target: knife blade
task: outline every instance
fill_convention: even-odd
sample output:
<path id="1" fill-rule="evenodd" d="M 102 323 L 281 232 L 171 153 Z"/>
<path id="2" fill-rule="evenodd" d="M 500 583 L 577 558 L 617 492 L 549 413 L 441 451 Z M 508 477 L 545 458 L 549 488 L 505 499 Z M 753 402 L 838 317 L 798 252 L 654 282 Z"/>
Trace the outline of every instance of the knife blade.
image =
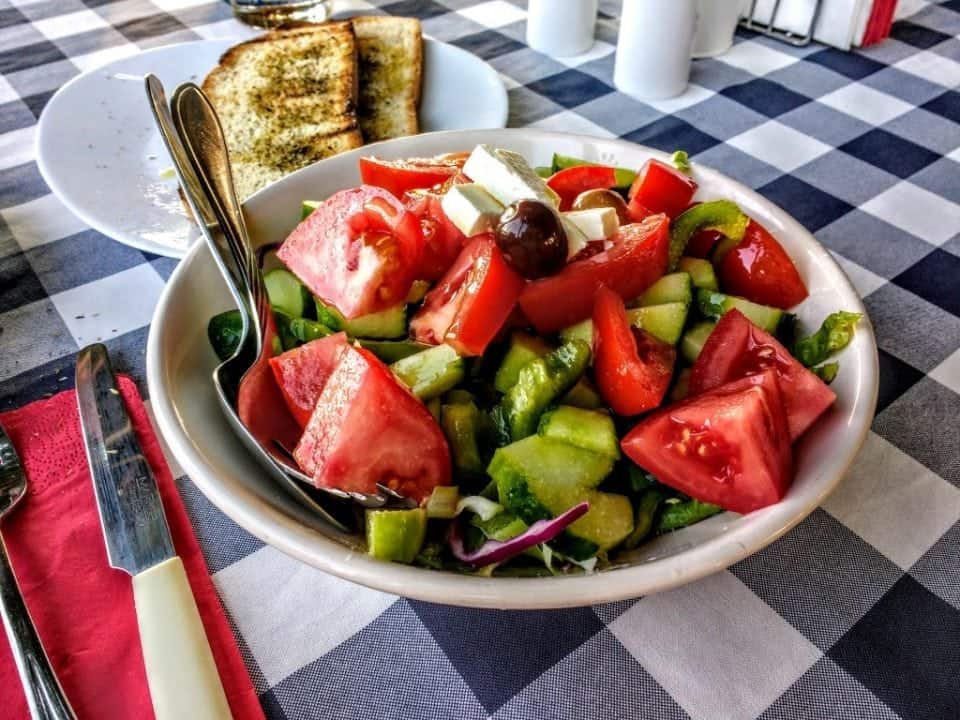
<path id="1" fill-rule="evenodd" d="M 176 555 L 153 473 L 141 450 L 115 381 L 105 347 L 99 343 L 86 348 L 79 354 L 76 367 L 76 389 L 82 430 L 110 565 L 134 576 Z"/>
<path id="2" fill-rule="evenodd" d="M 110 566 L 132 575 L 133 594 L 147 679 L 156 720 L 224 720 L 232 716 L 181 558 L 176 555 L 155 478 L 139 444 L 112 371 L 105 346 L 96 343 L 81 350 L 76 361 L 76 391 L 81 425 Z"/>

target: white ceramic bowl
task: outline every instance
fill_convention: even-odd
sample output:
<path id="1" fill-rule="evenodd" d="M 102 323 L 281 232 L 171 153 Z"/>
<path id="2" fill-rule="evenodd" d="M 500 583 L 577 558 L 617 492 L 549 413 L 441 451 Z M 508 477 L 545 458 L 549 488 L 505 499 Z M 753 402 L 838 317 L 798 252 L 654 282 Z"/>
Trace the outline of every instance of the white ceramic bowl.
<path id="1" fill-rule="evenodd" d="M 869 322 L 863 322 L 850 346 L 840 355 L 841 371 L 833 385 L 838 403 L 799 441 L 795 451 L 796 479 L 783 502 L 745 516 L 727 513 L 647 543 L 631 555 L 629 565 L 598 574 L 545 578 L 488 578 L 433 571 L 372 560 L 355 543 L 311 519 L 266 477 L 223 420 L 209 379 L 216 360 L 205 335 L 208 317 L 231 306 L 230 297 L 204 244 L 199 244 L 182 260 L 165 289 L 152 323 L 147 352 L 148 385 L 159 428 L 177 459 L 203 493 L 237 523 L 267 543 L 322 570 L 383 591 L 440 603 L 497 608 L 536 608 L 584 605 L 617 600 L 669 589 L 720 570 L 757 551 L 788 531 L 820 504 L 842 478 L 862 444 L 874 414 L 878 378 L 876 344 Z M 357 159 L 367 153 L 395 159 L 469 149 L 482 142 L 519 151 L 534 165 L 549 164 L 553 152 L 629 167 L 639 167 L 649 156 L 665 157 L 662 153 L 621 141 L 528 130 L 482 130 L 424 134 L 367 147 L 316 163 L 264 189 L 246 203 L 250 231 L 257 244 L 282 240 L 297 222 L 301 200 L 322 198 L 358 182 Z M 699 198 L 730 198 L 765 225 L 789 251 L 810 291 L 810 297 L 797 310 L 804 327 L 813 329 L 831 310 L 865 311 L 854 289 L 832 258 L 797 221 L 756 193 L 714 171 L 694 164 L 694 174 L 700 185 Z"/>

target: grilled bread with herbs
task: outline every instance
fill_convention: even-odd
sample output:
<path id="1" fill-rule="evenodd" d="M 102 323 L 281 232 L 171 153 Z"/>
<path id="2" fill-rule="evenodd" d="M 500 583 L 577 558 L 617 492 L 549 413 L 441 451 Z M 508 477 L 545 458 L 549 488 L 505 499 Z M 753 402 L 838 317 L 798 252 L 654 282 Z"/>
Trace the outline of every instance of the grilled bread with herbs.
<path id="1" fill-rule="evenodd" d="M 352 24 L 347 21 L 282 28 L 233 47 L 222 56 L 219 65 L 204 79 L 203 88 L 216 108 L 227 140 L 238 195 L 242 201 L 265 185 L 315 161 L 363 145 L 357 115 L 357 45 Z"/>
<path id="2" fill-rule="evenodd" d="M 371 142 L 414 134 L 419 131 L 417 111 L 420 99 L 423 61 L 422 37 L 420 22 L 414 18 L 379 16 L 363 16 L 352 19 L 357 44 L 359 72 L 359 92 L 358 113 L 360 126 L 365 140 Z"/>

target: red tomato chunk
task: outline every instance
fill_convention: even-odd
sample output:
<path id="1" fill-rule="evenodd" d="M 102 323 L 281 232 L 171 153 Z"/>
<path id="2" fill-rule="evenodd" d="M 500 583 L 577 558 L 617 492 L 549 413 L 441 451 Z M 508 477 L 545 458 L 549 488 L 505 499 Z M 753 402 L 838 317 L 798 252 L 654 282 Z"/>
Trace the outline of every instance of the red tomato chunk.
<path id="1" fill-rule="evenodd" d="M 643 222 L 625 225 L 621 227 L 611 248 L 580 261 L 569 263 L 558 274 L 528 283 L 518 301 L 526 316 L 541 334 L 550 334 L 591 316 L 596 292 L 601 285 L 605 285 L 626 300 L 633 300 L 665 273 L 668 260 L 669 236 L 669 220 L 664 214 L 648 217 Z"/>
<path id="2" fill-rule="evenodd" d="M 570 210 L 573 203 L 577 196 L 583 192 L 595 189 L 608 189 L 616 186 L 616 178 L 614 169 L 606 166 L 588 165 L 579 165 L 561 170 L 551 176 L 547 181 L 547 185 L 560 196 L 560 211 Z"/>
<path id="3" fill-rule="evenodd" d="M 442 196 L 436 193 L 423 191 L 405 195 L 405 203 L 410 212 L 419 220 L 423 237 L 423 250 L 419 269 L 416 274 L 418 279 L 433 281 L 441 278 L 454 262 L 465 244 L 467 238 L 448 218 L 441 205 Z"/>
<path id="4" fill-rule="evenodd" d="M 727 252 L 718 262 L 718 272 L 721 285 L 726 292 L 744 297 L 758 303 L 786 309 L 798 304 L 808 296 L 808 292 L 794 264 L 784 249 L 762 225 L 751 219 L 741 242 Z"/>
<path id="5" fill-rule="evenodd" d="M 594 338 L 593 343 L 595 379 L 602 395 L 612 409 L 620 415 L 633 415 L 658 407 L 671 381 L 676 354 L 674 347 L 658 340 L 642 330 L 630 326 L 623 301 L 618 294 L 602 286 L 597 294 L 593 315 Z"/>
<path id="6" fill-rule="evenodd" d="M 475 238 L 466 246 L 448 272 L 427 295 L 421 308 L 409 324 L 415 340 L 433 344 L 448 343 L 464 356 L 480 356 L 511 315 L 524 284 L 524 280 L 508 266 L 491 236 L 483 235 Z"/>
<path id="7" fill-rule="evenodd" d="M 422 254 L 423 239 L 418 220 L 389 192 L 376 187 L 362 186 L 332 195 L 294 229 L 278 250 L 277 256 L 314 294 L 335 307 L 348 319 L 383 310 L 403 302 L 417 274 Z"/>
<path id="8" fill-rule="evenodd" d="M 301 428 L 306 426 L 324 386 L 338 364 L 341 355 L 348 343 L 346 334 L 341 332 L 327 337 L 315 340 L 287 351 L 269 360 L 274 376 L 289 409 Z"/>
<path id="9" fill-rule="evenodd" d="M 454 156 L 433 158 L 415 158 L 391 161 L 372 157 L 364 157 L 359 159 L 359 169 L 362 183 L 382 188 L 400 198 L 405 192 L 416 189 L 429 188 L 443 183 L 459 171 L 465 159 L 458 155 Z"/>
<path id="10" fill-rule="evenodd" d="M 641 168 L 628 193 L 631 203 L 635 203 L 653 213 L 665 213 L 671 218 L 675 217 L 688 207 L 697 188 L 697 184 L 693 179 L 666 163 L 652 158 Z"/>
<path id="11" fill-rule="evenodd" d="M 381 483 L 419 502 L 424 501 L 436 486 L 449 484 L 451 472 L 449 449 L 444 434 L 425 406 L 402 385 L 382 362 L 366 350 L 347 345 L 335 369 L 326 382 L 300 440 L 294 451 L 294 457 L 305 472 L 313 477 L 316 486 L 368 493 L 377 493 L 377 483 Z"/>
<path id="12" fill-rule="evenodd" d="M 722 386 L 653 413 L 631 430 L 621 443 L 624 453 L 636 463 L 656 476 L 659 481 L 701 501 L 716 504 L 728 510 L 745 513 L 776 503 L 783 498 L 792 480 L 792 460 L 790 442 L 779 383 L 774 371 L 766 371 Z"/>
<path id="13" fill-rule="evenodd" d="M 734 309 L 724 315 L 709 336 L 691 370 L 688 388 L 691 395 L 702 393 L 732 380 L 773 370 L 778 377 L 784 401 L 790 440 L 794 440 L 805 432 L 834 401 L 836 397 L 830 388 L 792 356 L 776 339 L 749 321 L 742 313 Z"/>

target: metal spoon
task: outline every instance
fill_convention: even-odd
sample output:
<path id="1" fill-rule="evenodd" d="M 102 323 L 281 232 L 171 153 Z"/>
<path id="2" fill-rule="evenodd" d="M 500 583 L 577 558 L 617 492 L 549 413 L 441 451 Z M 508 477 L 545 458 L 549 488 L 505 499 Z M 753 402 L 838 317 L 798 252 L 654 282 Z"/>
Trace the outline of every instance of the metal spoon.
<path id="1" fill-rule="evenodd" d="M 6 553 L 2 538 L 0 536 L 0 614 L 6 629 L 15 663 L 22 681 L 31 717 L 37 720 L 77 720 L 54 673 L 34 627 L 20 592 Z M 14 447 L 0 426 L 0 520 L 9 513 L 26 494 L 27 481 Z"/>

